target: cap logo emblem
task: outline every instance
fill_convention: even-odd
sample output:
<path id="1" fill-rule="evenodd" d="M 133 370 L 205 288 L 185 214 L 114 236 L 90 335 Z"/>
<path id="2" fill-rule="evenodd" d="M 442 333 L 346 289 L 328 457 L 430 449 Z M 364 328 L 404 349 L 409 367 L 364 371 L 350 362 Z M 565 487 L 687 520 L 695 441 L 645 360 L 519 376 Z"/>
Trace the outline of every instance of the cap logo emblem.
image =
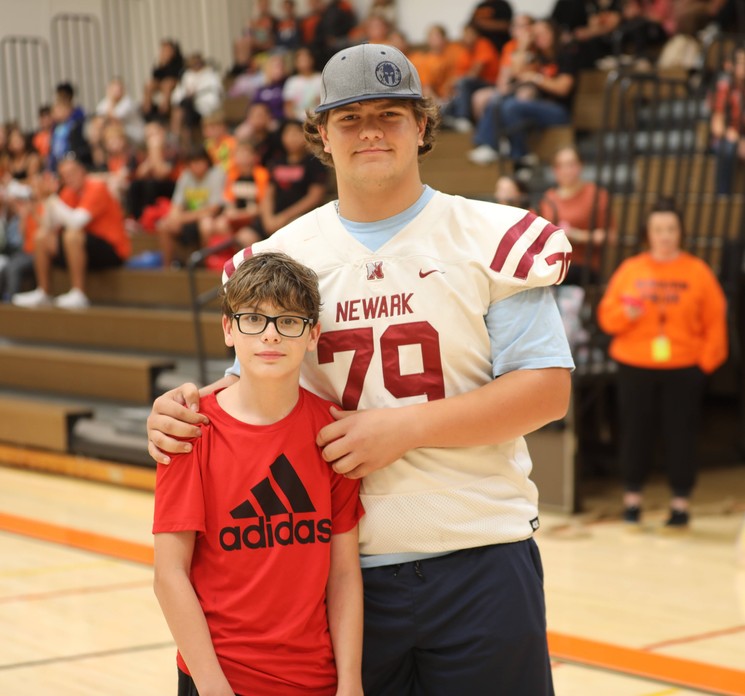
<path id="1" fill-rule="evenodd" d="M 376 66 L 375 73 L 376 77 L 380 83 L 387 87 L 396 87 L 401 83 L 402 77 L 401 70 L 393 63 L 389 61 L 383 61 Z"/>

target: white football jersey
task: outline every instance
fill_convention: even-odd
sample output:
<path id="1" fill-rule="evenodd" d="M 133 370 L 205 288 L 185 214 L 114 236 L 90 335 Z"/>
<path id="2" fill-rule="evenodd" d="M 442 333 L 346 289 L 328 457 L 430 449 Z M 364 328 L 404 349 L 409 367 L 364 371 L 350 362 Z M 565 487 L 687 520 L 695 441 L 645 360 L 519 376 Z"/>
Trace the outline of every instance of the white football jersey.
<path id="1" fill-rule="evenodd" d="M 312 391 L 351 410 L 402 406 L 465 393 L 492 381 L 490 342 L 484 319 L 490 305 L 523 290 L 558 283 L 565 277 L 572 250 L 563 231 L 544 219 L 521 209 L 437 193 L 411 223 L 374 252 L 353 238 L 341 224 L 333 202 L 305 215 L 250 250 L 240 251 L 226 267 L 226 275 L 250 253 L 279 249 L 317 271 L 323 303 L 321 314 L 322 332 L 317 352 L 308 356 L 303 371 L 303 384 Z M 531 463 L 523 437 L 501 445 L 464 448 L 420 448 L 362 479 L 361 497 L 366 511 L 360 527 L 361 552 L 365 554 L 448 551 L 529 538 L 537 515 L 537 490 L 529 478 Z"/>

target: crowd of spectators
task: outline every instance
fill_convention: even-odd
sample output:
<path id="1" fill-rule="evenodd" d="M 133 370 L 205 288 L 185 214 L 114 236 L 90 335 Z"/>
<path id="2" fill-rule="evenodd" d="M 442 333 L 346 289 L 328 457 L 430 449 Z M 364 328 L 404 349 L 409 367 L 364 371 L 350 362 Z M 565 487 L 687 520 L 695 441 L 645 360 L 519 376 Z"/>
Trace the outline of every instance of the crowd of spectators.
<path id="1" fill-rule="evenodd" d="M 0 128 L 0 182 L 3 192 L 0 214 L 0 294 L 6 302 L 30 284 L 28 278 L 45 265 L 39 241 L 51 223 L 60 241 L 74 222 L 87 236 L 99 234 L 90 221 L 96 216 L 88 197 L 69 197 L 77 207 L 64 203 L 60 164 L 71 159 L 86 170 L 86 180 L 104 182 L 105 188 L 94 187 L 97 197 L 110 196 L 130 231 L 138 226 L 158 236 L 161 254 L 148 256 L 147 263 L 166 267 L 183 262 L 188 247 L 217 245 L 232 237 L 241 245 L 269 235 L 284 224 L 323 201 L 329 192 L 327 171 L 303 149 L 301 121 L 319 100 L 321 76 L 318 67 L 340 48 L 362 42 L 388 43 L 405 51 L 420 72 L 425 93 L 441 103 L 446 128 L 473 132 L 473 149 L 463 155 L 478 165 L 506 158 L 513 160 L 522 189 L 536 162 L 528 147 L 528 133 L 570 122 L 578 71 L 628 50 L 650 59 L 676 32 L 691 36 L 711 22 L 723 21 L 732 4 L 722 0 L 673 3 L 668 0 L 599 0 L 592 2 L 557 0 L 549 19 L 516 13 L 506 0 L 486 0 L 475 5 L 457 40 L 450 38 L 444 25 L 432 24 L 423 45 L 411 47 L 397 24 L 394 0 L 373 0 L 365 17 L 358 17 L 348 0 L 308 0 L 301 11 L 294 0 L 284 0 L 279 6 L 260 0 L 233 47 L 233 63 L 222 73 L 200 52 L 185 52 L 176 40 L 163 38 L 140 96 L 130 93 L 121 77 L 112 76 L 94 109 L 87 114 L 76 101 L 74 84 L 58 83 L 52 103 L 39 109 L 37 128 L 28 134 L 12 123 Z M 712 97 L 712 147 L 718 156 L 717 191 L 730 192 L 737 158 L 745 158 L 743 108 L 745 52 L 739 51 L 727 66 Z M 243 98 L 247 108 L 241 120 L 228 122 L 222 107 L 228 98 Z M 37 278 L 36 302 L 52 302 L 45 278 Z M 86 306 L 84 273 L 77 280 L 76 306 Z M 113 245 L 117 262 L 128 263 L 128 251 Z M 70 268 L 62 252 L 51 255 L 51 262 Z M 96 264 L 84 257 L 84 270 Z M 60 215 L 61 205 L 68 205 L 69 213 Z M 525 201 L 525 191 L 512 197 Z"/>

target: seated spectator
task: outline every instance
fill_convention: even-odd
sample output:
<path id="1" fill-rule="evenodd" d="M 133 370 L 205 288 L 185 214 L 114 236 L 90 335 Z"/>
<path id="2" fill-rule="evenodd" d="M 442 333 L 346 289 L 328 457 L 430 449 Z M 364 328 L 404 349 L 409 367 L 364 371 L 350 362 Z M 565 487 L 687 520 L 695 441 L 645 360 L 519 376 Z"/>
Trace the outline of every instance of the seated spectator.
<path id="1" fill-rule="evenodd" d="M 464 132 L 470 131 L 473 126 L 471 107 L 471 99 L 474 92 L 481 88 L 493 85 L 496 81 L 499 70 L 499 56 L 491 41 L 481 36 L 474 25 L 470 24 L 464 28 L 462 40 L 462 44 L 465 50 L 461 55 L 456 69 L 459 75 L 454 90 L 452 98 L 443 111 L 443 125 Z"/>
<path id="2" fill-rule="evenodd" d="M 252 145 L 244 141 L 237 144 L 235 152 L 235 171 L 228 179 L 224 196 L 226 204 L 216 217 L 203 217 L 199 224 L 201 247 L 207 247 L 217 239 L 229 237 L 235 237 L 237 247 L 244 248 L 264 238 L 259 221 L 259 205 L 265 196 L 269 179 L 269 172 L 258 163 L 258 159 Z"/>
<path id="3" fill-rule="evenodd" d="M 109 121 L 116 121 L 122 124 L 129 142 L 141 144 L 144 136 L 143 121 L 139 112 L 139 107 L 126 91 L 122 77 L 114 77 L 109 81 L 104 98 L 98 103 L 95 113 L 104 117 Z"/>
<path id="4" fill-rule="evenodd" d="M 603 247 L 608 236 L 607 231 L 613 229 L 613 223 L 610 217 L 608 191 L 582 178 L 583 162 L 576 147 L 563 147 L 553 157 L 552 168 L 555 184 L 545 192 L 538 206 L 538 214 L 563 229 L 572 245 L 572 264 L 562 284 L 567 285 L 584 285 L 588 282 L 597 283 L 600 275 Z"/>
<path id="5" fill-rule="evenodd" d="M 278 20 L 276 38 L 276 48 L 289 51 L 293 51 L 300 47 L 302 40 L 301 25 L 301 21 L 297 14 L 294 0 L 282 0 L 282 13 Z"/>
<path id="6" fill-rule="evenodd" d="M 315 39 L 316 32 L 316 28 L 320 20 L 324 7 L 324 0 L 306 0 L 306 6 L 307 10 L 300 20 L 301 30 L 301 45 L 309 48 L 312 47 Z"/>
<path id="7" fill-rule="evenodd" d="M 228 129 L 224 113 L 220 110 L 202 118 L 202 130 L 204 146 L 208 153 L 213 163 L 220 166 L 227 177 L 234 175 L 236 166 L 234 158 L 237 141 Z"/>
<path id="8" fill-rule="evenodd" d="M 200 53 L 194 53 L 187 59 L 187 66 L 171 96 L 172 110 L 171 131 L 187 143 L 193 141 L 193 134 L 200 126 L 203 117 L 219 109 L 222 105 L 223 93 L 222 81 L 216 70 L 208 64 Z"/>
<path id="9" fill-rule="evenodd" d="M 333 54 L 349 45 L 349 34 L 358 22 L 354 11 L 348 0 L 329 0 L 322 12 L 317 24 L 312 47 L 316 60 L 316 65 L 324 65 Z"/>
<path id="10" fill-rule="evenodd" d="M 18 125 L 12 125 L 7 130 L 7 145 L 5 151 L 5 162 L 3 166 L 6 175 L 22 183 L 27 183 L 42 169 L 42 162 L 38 153 L 34 150 L 26 136 Z"/>
<path id="11" fill-rule="evenodd" d="M 103 177 L 107 184 L 113 196 L 123 205 L 126 201 L 132 175 L 137 167 L 136 155 L 128 139 L 123 125 L 116 121 L 112 121 L 105 126 L 102 139 L 105 159 L 105 173 Z"/>
<path id="12" fill-rule="evenodd" d="M 313 110 L 320 102 L 321 74 L 316 70 L 313 55 L 309 48 L 304 47 L 297 50 L 294 57 L 295 71 L 286 81 L 283 88 L 284 114 L 285 118 L 300 120 L 304 120 L 308 110 Z"/>
<path id="13" fill-rule="evenodd" d="M 269 56 L 264 65 L 263 71 L 264 75 L 264 83 L 257 89 L 253 99 L 253 104 L 262 103 L 267 105 L 274 119 L 280 120 L 284 118 L 284 106 L 283 89 L 288 76 L 286 64 L 286 53 L 277 53 Z"/>
<path id="14" fill-rule="evenodd" d="M 60 82 L 55 87 L 55 100 L 59 100 L 67 102 L 72 106 L 72 118 L 77 121 L 84 122 L 87 117 L 83 108 L 75 103 L 75 89 L 72 83 L 68 82 Z"/>
<path id="15" fill-rule="evenodd" d="M 745 159 L 745 46 L 735 47 L 731 59 L 725 63 L 723 71 L 717 80 L 712 100 L 710 126 L 714 152 L 716 156 L 716 192 L 721 195 L 732 194 L 737 162 Z"/>
<path id="16" fill-rule="evenodd" d="M 440 103 L 444 103 L 452 98 L 457 78 L 462 54 L 465 50 L 459 42 L 450 41 L 444 26 L 437 24 L 430 27 L 427 33 L 426 41 L 427 45 L 426 49 L 414 51 L 408 56 L 420 75 L 424 95 L 435 99 Z"/>
<path id="17" fill-rule="evenodd" d="M 277 41 L 278 19 L 272 14 L 270 0 L 257 0 L 255 13 L 243 30 L 241 36 L 234 44 L 234 65 L 230 73 L 236 75 L 248 69 L 254 57 L 260 54 L 271 51 L 275 46 Z"/>
<path id="18" fill-rule="evenodd" d="M 127 210 L 135 219 L 140 220 L 145 209 L 149 206 L 155 205 L 159 198 L 171 199 L 175 186 L 175 166 L 177 162 L 177 148 L 173 145 L 169 145 L 168 136 L 165 126 L 158 121 L 151 121 L 145 125 L 145 149 L 140 161 L 134 171 L 129 188 Z"/>
<path id="19" fill-rule="evenodd" d="M 185 64 L 179 43 L 171 39 L 162 39 L 156 65 L 152 68 L 150 80 L 145 84 L 141 108 L 146 119 L 150 120 L 154 118 L 167 119 L 170 115 L 172 99 L 172 94 L 178 83 L 184 70 Z"/>
<path id="20" fill-rule="evenodd" d="M 41 178 L 38 173 L 31 179 L 32 185 L 22 184 L 12 179 L 0 192 L 0 233 L 0 271 L 0 301 L 5 302 L 9 301 L 13 295 L 20 292 L 25 281 L 33 276 L 33 240 L 29 230 L 29 219 L 33 213 L 38 214 L 37 205 L 33 198 L 34 184 Z"/>
<path id="21" fill-rule="evenodd" d="M 288 120 L 283 123 L 280 130 L 281 141 L 284 153 L 268 165 L 270 180 L 266 195 L 260 204 L 262 228 L 261 232 L 268 236 L 301 215 L 323 204 L 327 193 L 328 175 L 325 166 L 309 152 L 305 139 L 302 122 Z"/>
<path id="22" fill-rule="evenodd" d="M 15 294 L 12 298 L 13 304 L 25 307 L 38 307 L 53 304 L 64 309 L 84 309 L 90 304 L 85 292 L 86 275 L 89 270 L 116 267 L 124 263 L 131 253 L 131 242 L 125 229 L 122 209 L 104 182 L 88 177 L 85 166 L 71 153 L 60 161 L 58 168 L 63 187 L 57 196 L 58 181 L 52 173 L 45 173 L 41 191 L 45 195 L 44 208 L 34 242 L 34 260 L 37 288 L 29 292 Z M 52 264 L 68 269 L 71 289 L 53 300 L 50 291 Z"/>
<path id="23" fill-rule="evenodd" d="M 348 34 L 348 38 L 351 44 L 367 43 L 384 44 L 388 44 L 388 40 L 392 27 L 390 23 L 380 14 L 370 12 L 362 23 L 353 28 Z"/>
<path id="24" fill-rule="evenodd" d="M 90 149 L 84 134 L 84 116 L 81 117 L 80 110 L 74 104 L 72 97 L 67 89 L 58 90 L 56 98 L 52 108 L 52 117 L 55 125 L 52 131 L 49 155 L 46 165 L 47 169 L 55 172 L 61 158 L 70 152 L 74 152 L 79 160 L 87 166 L 91 165 Z"/>
<path id="25" fill-rule="evenodd" d="M 553 173 L 556 185 L 546 191 L 538 206 L 538 214 L 542 216 L 564 230 L 572 245 L 572 262 L 563 283 L 556 288 L 556 300 L 570 347 L 575 350 L 587 342 L 589 335 L 583 323 L 582 314 L 585 298 L 585 287 L 589 284 L 597 284 L 600 279 L 604 246 L 613 233 L 613 223 L 610 217 L 608 192 L 594 183 L 583 180 L 582 175 L 583 163 L 575 147 L 566 147 L 559 150 L 553 158 Z"/>
<path id="26" fill-rule="evenodd" d="M 555 0 L 549 18 L 558 28 L 561 34 L 563 43 L 568 43 L 572 40 L 575 29 L 586 26 L 588 22 L 589 15 L 588 10 L 588 3 L 583 0 Z"/>
<path id="27" fill-rule="evenodd" d="M 33 147 L 41 157 L 43 161 L 47 161 L 49 155 L 51 144 L 51 140 L 54 123 L 52 115 L 52 107 L 46 104 L 39 107 L 38 114 L 37 128 L 32 137 L 32 143 Z"/>
<path id="28" fill-rule="evenodd" d="M 246 120 L 235 129 L 235 135 L 238 140 L 244 140 L 250 142 L 253 146 L 261 164 L 265 167 L 282 150 L 277 130 L 278 126 L 277 120 L 273 118 L 269 107 L 263 103 L 252 103 L 248 109 Z"/>
<path id="29" fill-rule="evenodd" d="M 575 27 L 571 33 L 571 42 L 575 42 L 579 69 L 592 69 L 598 61 L 605 57 L 613 54 L 615 50 L 615 37 L 622 21 L 621 0 L 601 0 L 597 2 L 586 3 L 587 11 L 587 19 L 585 24 Z"/>
<path id="30" fill-rule="evenodd" d="M 524 71 L 536 69 L 533 64 L 534 56 L 532 48 L 532 29 L 534 21 L 530 15 L 518 14 L 513 17 L 511 28 L 511 39 L 503 46 L 500 62 L 500 68 L 495 85 L 476 90 L 472 96 L 472 111 L 477 127 L 486 110 L 497 111 L 500 99 L 514 92 L 519 84 L 519 74 Z M 495 118 L 492 113 L 490 123 L 494 123 Z"/>
<path id="31" fill-rule="evenodd" d="M 498 142 L 500 136 L 505 136 L 509 140 L 510 157 L 516 164 L 517 168 L 526 170 L 533 164 L 528 156 L 527 133 L 553 126 L 569 124 L 571 119 L 571 102 L 576 80 L 576 68 L 573 52 L 562 50 L 558 40 L 558 29 L 546 20 L 536 22 L 532 28 L 534 58 L 535 63 L 525 67 L 515 78 L 517 82 L 513 93 L 501 99 L 493 111 L 487 110 L 480 121 L 474 139 L 477 147 L 468 153 L 469 161 L 478 164 L 489 164 L 499 159 Z"/>
<path id="32" fill-rule="evenodd" d="M 89 171 L 101 174 L 107 171 L 105 150 L 103 136 L 106 124 L 106 117 L 93 114 L 84 125 L 83 132 L 88 152 L 88 159 L 86 165 Z"/>
<path id="33" fill-rule="evenodd" d="M 622 0 L 622 19 L 616 31 L 617 35 L 616 41 L 621 52 L 632 56 L 637 60 L 642 59 L 653 61 L 660 49 L 669 38 L 675 35 L 677 28 L 672 0 Z"/>
<path id="34" fill-rule="evenodd" d="M 494 197 L 495 202 L 506 205 L 528 209 L 530 207 L 528 191 L 525 183 L 511 176 L 503 175 L 498 177 L 495 184 Z"/>
<path id="35" fill-rule="evenodd" d="M 470 22 L 482 36 L 490 40 L 494 47 L 500 52 L 505 44 L 510 40 L 510 29 L 513 13 L 510 3 L 503 0 L 485 0 L 476 6 L 471 17 Z"/>
<path id="36" fill-rule="evenodd" d="M 225 173 L 219 166 L 215 166 L 203 146 L 191 146 L 185 158 L 185 169 L 178 178 L 168 214 L 156 224 L 163 264 L 167 268 L 173 264 L 177 241 L 186 246 L 199 245 L 199 223 L 202 218 L 216 216 L 224 203 Z"/>

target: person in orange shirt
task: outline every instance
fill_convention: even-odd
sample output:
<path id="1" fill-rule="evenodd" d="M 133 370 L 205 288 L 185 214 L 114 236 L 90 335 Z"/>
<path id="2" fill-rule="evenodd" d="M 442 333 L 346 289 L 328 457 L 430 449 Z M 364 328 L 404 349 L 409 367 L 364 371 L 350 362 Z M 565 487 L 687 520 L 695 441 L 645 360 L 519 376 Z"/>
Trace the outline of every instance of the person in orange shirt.
<path id="1" fill-rule="evenodd" d="M 455 86 L 453 97 L 443 110 L 443 124 L 462 132 L 470 131 L 473 126 L 472 120 L 471 101 L 472 96 L 478 89 L 493 85 L 496 81 L 499 70 L 499 53 L 492 43 L 481 35 L 474 24 L 467 24 L 463 32 L 462 43 L 465 49 L 459 59 L 456 70 L 460 76 Z"/>
<path id="2" fill-rule="evenodd" d="M 444 26 L 437 24 L 431 26 L 427 33 L 427 49 L 412 52 L 409 57 L 419 73 L 425 95 L 433 98 L 442 103 L 452 97 L 455 83 L 458 77 L 458 67 L 465 49 L 460 43 L 449 40 Z"/>
<path id="3" fill-rule="evenodd" d="M 34 261 L 37 283 L 36 290 L 12 295 L 12 304 L 24 307 L 37 307 L 51 305 L 67 309 L 84 309 L 90 304 L 85 292 L 86 270 L 121 266 L 131 253 L 131 241 L 125 229 L 122 209 L 105 182 L 88 176 L 85 168 L 74 155 L 67 155 L 58 163 L 58 174 L 64 186 L 57 196 L 58 181 L 54 175 L 48 173 L 43 176 L 42 194 L 47 196 L 34 243 Z M 70 276 L 71 289 L 53 300 L 50 291 L 52 264 L 67 268 Z"/>
<path id="4" fill-rule="evenodd" d="M 38 111 L 38 128 L 33 135 L 31 141 L 34 148 L 45 161 L 49 155 L 51 144 L 51 137 L 54 124 L 51 106 L 47 105 L 41 105 Z"/>
<path id="5" fill-rule="evenodd" d="M 204 145 L 213 163 L 221 167 L 228 178 L 237 176 L 237 168 L 235 160 L 235 152 L 237 144 L 236 138 L 229 133 L 223 111 L 216 111 L 202 118 L 202 132 L 204 139 Z"/>
<path id="6" fill-rule="evenodd" d="M 661 200 L 650 211 L 646 224 L 648 251 L 627 259 L 613 275 L 598 308 L 598 319 L 601 329 L 612 336 L 610 355 L 618 364 L 618 409 L 621 435 L 619 456 L 624 479 L 624 519 L 631 524 L 639 524 L 642 505 L 642 489 L 655 452 L 655 440 L 662 439 L 666 468 L 672 495 L 670 514 L 664 527 L 668 530 L 686 529 L 689 523 L 689 500 L 697 477 L 696 442 L 705 377 L 724 363 L 728 352 L 725 296 L 714 274 L 703 261 L 682 250 L 683 224 L 681 216 L 670 200 Z"/>
<path id="7" fill-rule="evenodd" d="M 226 204 L 217 216 L 205 217 L 198 221 L 201 247 L 207 247 L 231 236 L 241 248 L 248 246 L 264 238 L 260 225 L 254 224 L 259 214 L 259 205 L 265 196 L 269 182 L 269 171 L 259 164 L 258 156 L 252 144 L 247 141 L 239 141 L 236 147 L 235 154 L 236 172 L 228 177 L 225 189 L 224 197 Z"/>

